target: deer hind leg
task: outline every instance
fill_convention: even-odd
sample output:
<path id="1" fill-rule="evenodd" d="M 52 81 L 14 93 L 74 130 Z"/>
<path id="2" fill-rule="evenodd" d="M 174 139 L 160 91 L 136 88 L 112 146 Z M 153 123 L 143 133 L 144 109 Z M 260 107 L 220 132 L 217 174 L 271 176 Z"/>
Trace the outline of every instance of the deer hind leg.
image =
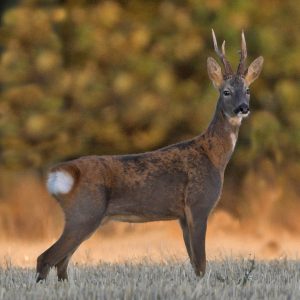
<path id="1" fill-rule="evenodd" d="M 37 264 L 37 282 L 46 279 L 51 267 L 57 266 L 57 272 L 59 280 L 67 279 L 67 268 L 69 260 L 72 255 L 82 242 L 88 238 L 97 228 L 100 222 L 92 222 L 90 223 L 80 224 L 79 222 L 77 226 L 71 226 L 73 227 L 66 226 L 64 232 L 57 242 L 55 243 L 48 249 L 38 257 Z"/>
<path id="2" fill-rule="evenodd" d="M 67 269 L 68 263 L 72 255 L 83 241 L 87 239 L 97 228 L 100 224 L 105 214 L 106 206 L 106 201 L 103 195 L 99 198 L 98 194 L 95 201 L 95 195 L 92 197 L 84 197 L 84 199 L 74 199 L 75 205 L 68 210 L 64 208 L 66 221 L 64 230 L 60 238 L 48 249 L 37 258 L 37 282 L 46 279 L 51 267 L 56 266 L 57 268 L 57 273 L 59 280 L 67 279 Z"/>
<path id="3" fill-rule="evenodd" d="M 60 281 L 68 280 L 67 268 L 70 260 L 72 256 L 76 250 L 77 248 L 76 249 L 66 256 L 59 262 L 55 265 L 55 266 L 57 270 L 57 274 L 59 282 Z"/>

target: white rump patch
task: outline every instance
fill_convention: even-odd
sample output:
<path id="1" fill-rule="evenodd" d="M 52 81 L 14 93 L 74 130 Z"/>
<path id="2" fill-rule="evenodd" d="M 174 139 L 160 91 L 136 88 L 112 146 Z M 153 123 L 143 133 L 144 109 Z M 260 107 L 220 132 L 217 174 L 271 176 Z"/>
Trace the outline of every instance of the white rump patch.
<path id="1" fill-rule="evenodd" d="M 74 179 L 68 172 L 60 170 L 58 170 L 50 173 L 47 180 L 47 187 L 49 192 L 54 195 L 62 194 L 66 194 L 70 192 L 72 188 L 74 183 Z"/>

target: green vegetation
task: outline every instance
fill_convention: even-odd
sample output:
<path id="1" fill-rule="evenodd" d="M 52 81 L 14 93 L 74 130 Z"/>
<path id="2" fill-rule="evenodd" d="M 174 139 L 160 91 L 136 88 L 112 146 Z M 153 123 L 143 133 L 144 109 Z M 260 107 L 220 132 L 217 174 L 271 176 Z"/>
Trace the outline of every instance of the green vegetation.
<path id="1" fill-rule="evenodd" d="M 0 41 L 3 50 L 0 65 L 0 166 L 2 171 L 42 170 L 55 162 L 87 154 L 115 154 L 147 151 L 194 136 L 201 132 L 209 122 L 215 106 L 217 95 L 208 79 L 206 72 L 206 58 L 214 55 L 210 29 L 214 28 L 219 39 L 226 39 L 228 57 L 233 64 L 237 64 L 241 28 L 245 30 L 248 44 L 249 62 L 259 55 L 265 56 L 265 65 L 261 77 L 252 87 L 252 115 L 243 123 L 237 148 L 228 170 L 222 205 L 235 214 L 251 215 L 261 210 L 259 201 L 271 201 L 275 211 L 269 215 L 276 220 L 283 207 L 291 209 L 280 221 L 289 226 L 300 226 L 291 221 L 297 205 L 298 181 L 300 173 L 300 87 L 299 83 L 300 65 L 300 38 L 298 30 L 300 26 L 300 7 L 298 1 L 238 1 L 212 0 L 194 1 L 87 1 L 24 0 L 17 6 L 8 10 L 3 14 Z"/>
<path id="2" fill-rule="evenodd" d="M 201 280 L 195 277 L 189 264 L 171 262 L 164 264 L 142 263 L 135 265 L 129 263 L 123 264 L 102 264 L 92 267 L 87 267 L 74 266 L 70 268 L 70 282 L 57 282 L 54 271 L 45 283 L 35 284 L 34 270 L 11 267 L 0 269 L 0 299 L 137 299 L 271 299 L 296 299 L 300 298 L 299 282 L 300 278 L 299 267 L 299 262 L 282 260 L 278 261 L 262 262 L 250 260 L 239 260 L 225 259 L 227 260 L 210 262 L 206 276 Z"/>

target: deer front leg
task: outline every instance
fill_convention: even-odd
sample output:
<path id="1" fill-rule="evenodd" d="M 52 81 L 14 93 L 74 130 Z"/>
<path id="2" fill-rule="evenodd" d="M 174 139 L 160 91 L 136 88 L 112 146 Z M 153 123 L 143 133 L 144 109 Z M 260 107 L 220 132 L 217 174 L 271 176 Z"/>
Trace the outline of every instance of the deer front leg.
<path id="1" fill-rule="evenodd" d="M 186 212 L 186 216 L 188 227 L 189 236 L 190 244 L 190 255 L 191 263 L 197 276 L 203 277 L 205 273 L 206 267 L 206 259 L 205 242 L 207 223 L 208 214 L 207 210 L 199 211 L 195 208 L 187 206 L 185 210 Z"/>
<path id="2" fill-rule="evenodd" d="M 189 258 L 192 263 L 192 255 L 190 241 L 190 235 L 188 226 L 186 218 L 181 218 L 180 221 L 180 225 L 182 230 L 183 236 L 184 241 Z"/>

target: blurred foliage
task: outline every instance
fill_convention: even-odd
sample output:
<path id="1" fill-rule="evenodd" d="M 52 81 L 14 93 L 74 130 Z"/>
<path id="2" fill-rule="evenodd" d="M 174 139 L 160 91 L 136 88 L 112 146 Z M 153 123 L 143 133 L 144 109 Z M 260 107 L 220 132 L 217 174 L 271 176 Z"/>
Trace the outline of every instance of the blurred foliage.
<path id="1" fill-rule="evenodd" d="M 2 170 L 42 169 L 55 162 L 82 155 L 95 154 L 115 154 L 139 152 L 153 149 L 194 136 L 204 130 L 212 116 L 217 98 L 217 93 L 208 79 L 206 71 L 206 57 L 213 54 L 210 28 L 214 28 L 219 39 L 226 39 L 228 57 L 233 64 L 237 64 L 241 29 L 245 29 L 248 45 L 249 61 L 262 54 L 266 59 L 262 75 L 252 88 L 252 115 L 243 123 L 237 148 L 227 173 L 229 185 L 240 187 L 249 172 L 260 172 L 260 165 L 270 162 L 273 174 L 286 174 L 286 183 L 295 173 L 291 169 L 299 170 L 300 142 L 300 87 L 299 83 L 300 65 L 300 36 L 297 30 L 300 26 L 300 4 L 296 1 L 261 1 L 192 0 L 186 1 L 87 1 L 23 0 L 19 5 L 6 11 L 3 16 L 0 37 L 2 50 L 0 69 L 0 137 L 0 165 Z M 223 202 L 230 209 L 235 209 L 236 200 Z"/>

